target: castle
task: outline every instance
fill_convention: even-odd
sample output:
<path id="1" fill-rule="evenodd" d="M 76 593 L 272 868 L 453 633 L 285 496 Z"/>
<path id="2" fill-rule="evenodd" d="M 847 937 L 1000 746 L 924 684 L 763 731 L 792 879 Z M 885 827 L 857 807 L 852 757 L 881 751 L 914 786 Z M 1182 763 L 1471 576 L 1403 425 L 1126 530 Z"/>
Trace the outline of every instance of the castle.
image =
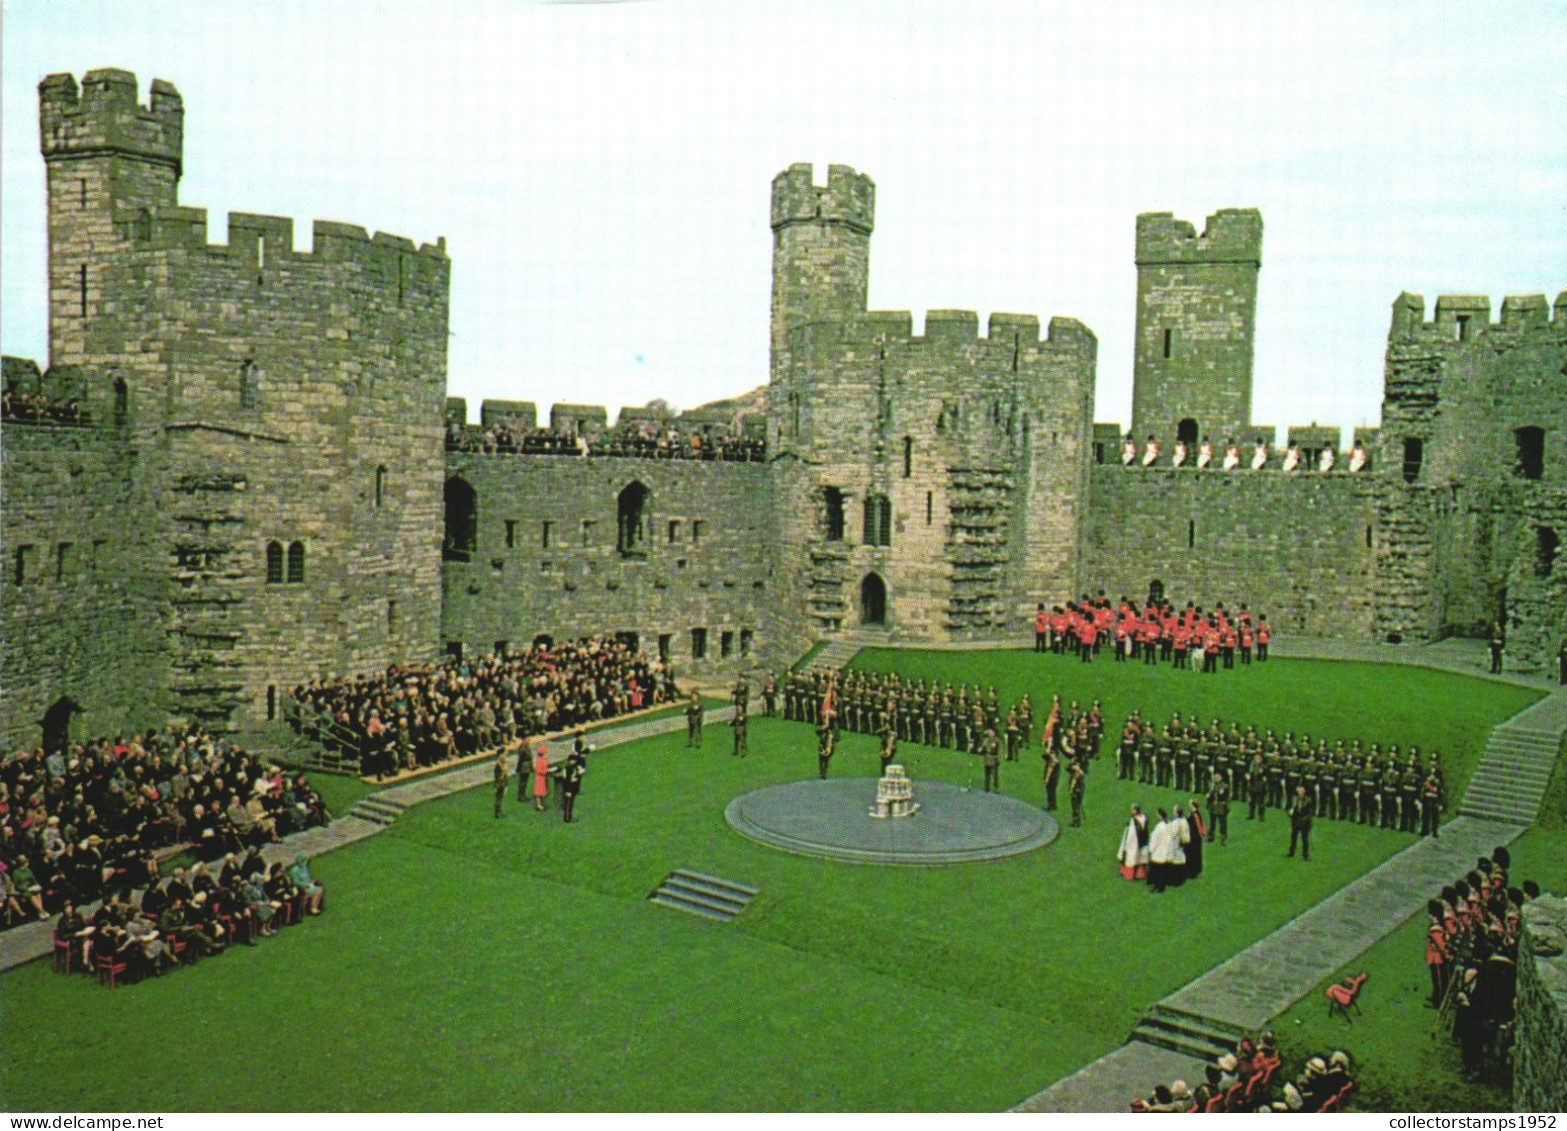
<path id="1" fill-rule="evenodd" d="M 1139 216 L 1133 436 L 1160 436 L 1166 455 L 1150 468 L 1121 466 L 1121 427 L 1093 423 L 1096 337 L 1075 320 L 995 313 L 982 337 L 973 311 L 929 311 L 917 336 L 909 313 L 866 310 L 876 186 L 851 168 L 791 166 L 773 181 L 771 363 L 763 413 L 719 405 L 669 421 L 646 409 L 621 412 L 654 428 L 733 427 L 763 458 L 725 460 L 478 450 L 464 443 L 466 404 L 445 398 L 449 261 L 444 247 L 317 220 L 309 252 L 296 252 L 289 219 L 231 213 L 226 245 L 207 244 L 205 212 L 179 204 L 184 105 L 174 86 L 157 79 L 144 106 L 131 73 L 102 70 L 40 83 L 41 142 L 48 182 L 50 366 L 6 358 L 6 390 L 34 410 L 3 421 L 4 687 L 0 737 L 6 748 L 182 719 L 241 729 L 274 717 L 287 688 L 302 680 L 610 630 L 675 657 L 684 673 L 719 673 L 783 661 L 836 629 L 877 627 L 895 641 L 943 641 L 1028 633 L 1035 605 L 1061 603 L 1088 589 L 1141 598 L 1154 586 L 1201 600 L 1248 600 L 1288 633 L 1413 642 L 1507 626 L 1510 664 L 1534 668 L 1553 660 L 1567 627 L 1567 582 L 1555 559 L 1567 518 L 1567 297 L 1508 297 L 1495 324 L 1485 297 L 1442 297 L 1428 322 L 1420 295 L 1401 295 L 1392 308 L 1381 429 L 1357 432 L 1371 459 L 1361 473 L 1316 471 L 1315 453 L 1338 443 L 1337 429 L 1289 429 L 1307 460 L 1299 471 L 1171 467 L 1169 446 L 1273 434 L 1249 418 L 1263 220 L 1255 210 L 1219 211 L 1201 232 L 1165 213 Z M 592 435 L 609 423 L 602 406 L 554 405 L 549 432 Z M 534 404 L 485 401 L 480 427 L 538 428 Z"/>

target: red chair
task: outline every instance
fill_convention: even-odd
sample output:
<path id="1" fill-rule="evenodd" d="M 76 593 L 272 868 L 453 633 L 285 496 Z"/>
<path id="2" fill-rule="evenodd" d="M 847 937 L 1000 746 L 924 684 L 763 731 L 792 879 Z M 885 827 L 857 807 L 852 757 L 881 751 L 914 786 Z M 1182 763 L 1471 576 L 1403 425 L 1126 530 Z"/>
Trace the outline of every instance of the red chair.
<path id="1" fill-rule="evenodd" d="M 1236 1101 L 1242 1094 L 1247 1085 L 1242 1082 L 1237 1082 L 1221 1094 L 1222 1104 L 1220 1111 L 1228 1112 L 1236 1110 Z"/>
<path id="2" fill-rule="evenodd" d="M 97 956 L 97 980 L 101 985 L 107 975 L 108 982 L 111 989 L 116 988 L 118 976 L 125 974 L 128 968 L 128 964 L 126 960 L 112 953 L 104 953 Z"/>
<path id="3" fill-rule="evenodd" d="M 52 967 L 55 972 L 63 972 L 69 975 L 72 971 L 75 955 L 73 940 L 56 938 L 53 941 Z"/>
<path id="4" fill-rule="evenodd" d="M 1348 1096 L 1356 1086 L 1355 1081 L 1350 1081 L 1345 1084 L 1318 1109 L 1319 1113 L 1343 1112 Z"/>
<path id="5" fill-rule="evenodd" d="M 1348 1014 L 1351 1007 L 1358 1013 L 1362 1012 L 1357 1002 L 1362 988 L 1368 977 L 1368 973 L 1362 973 L 1328 987 L 1325 992 L 1329 1005 L 1329 1015 L 1330 1019 L 1335 1013 L 1342 1015 L 1347 1022 L 1353 1021 Z"/>
<path id="6" fill-rule="evenodd" d="M 1221 1113 L 1224 1109 L 1225 1093 L 1217 1093 L 1209 1098 L 1202 1110 L 1206 1113 Z"/>

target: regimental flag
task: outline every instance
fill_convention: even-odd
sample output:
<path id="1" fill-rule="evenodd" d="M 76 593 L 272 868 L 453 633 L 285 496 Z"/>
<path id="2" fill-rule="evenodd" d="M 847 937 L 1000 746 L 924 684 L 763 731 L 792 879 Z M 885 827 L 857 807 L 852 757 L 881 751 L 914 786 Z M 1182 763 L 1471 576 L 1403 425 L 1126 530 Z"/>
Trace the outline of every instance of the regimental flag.
<path id="1" fill-rule="evenodd" d="M 830 723 L 836 712 L 836 705 L 837 691 L 836 676 L 829 679 L 821 707 L 821 717 L 824 723 Z"/>

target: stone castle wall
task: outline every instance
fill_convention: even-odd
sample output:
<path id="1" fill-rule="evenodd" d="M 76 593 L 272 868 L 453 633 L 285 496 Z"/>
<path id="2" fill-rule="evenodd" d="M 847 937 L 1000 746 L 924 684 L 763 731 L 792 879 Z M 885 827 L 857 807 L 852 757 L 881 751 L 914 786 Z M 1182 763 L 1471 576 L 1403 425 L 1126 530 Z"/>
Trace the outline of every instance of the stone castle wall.
<path id="1" fill-rule="evenodd" d="M 1519 947 L 1516 995 L 1516 1041 L 1513 1065 L 1513 1110 L 1520 1113 L 1547 1113 L 1567 1110 L 1567 956 L 1567 898 L 1545 894 L 1523 908 L 1523 930 Z"/>
<path id="2" fill-rule="evenodd" d="M 165 642 L 158 611 L 159 581 L 146 566 L 146 532 L 136 517 L 149 511 L 139 475 L 141 456 L 122 429 L 8 422 L 0 427 L 0 475 L 4 484 L 4 505 L 0 507 L 0 556 L 5 568 L 0 634 L 5 660 L 0 728 L 0 748 L 8 751 L 38 743 L 45 714 L 64 697 L 81 710 L 69 725 L 79 734 L 108 734 L 161 722 L 152 693 L 166 667 Z"/>
<path id="3" fill-rule="evenodd" d="M 1298 634 L 1358 637 L 1369 631 L 1373 615 L 1376 482 L 1370 475 L 1235 471 L 1124 467 L 1113 463 L 1093 467 L 1088 505 L 1086 585 L 1090 591 L 1142 601 L 1152 580 L 1160 580 L 1168 597 L 1182 606 L 1189 600 L 1209 609 L 1219 602 L 1232 609 L 1243 603 L 1267 616 L 1277 631 Z"/>
<path id="4" fill-rule="evenodd" d="M 135 77 L 120 71 L 98 71 L 77 83 L 68 75 L 51 76 L 40 85 L 40 126 L 49 184 L 52 363 L 97 374 L 118 394 L 128 441 L 138 454 L 134 475 L 139 535 L 122 570 L 156 580 L 156 607 L 147 618 L 165 633 L 160 685 L 148 691 L 160 712 L 221 727 L 257 722 L 269 712 L 278 690 L 309 676 L 354 672 L 439 651 L 440 530 L 449 263 L 443 248 L 318 220 L 309 251 L 295 251 L 290 219 L 231 213 L 226 244 L 207 244 L 205 211 L 178 204 L 184 105 L 172 85 L 156 81 L 147 105 L 138 104 Z M 302 551 L 303 570 L 268 574 L 271 546 Z M 29 651 L 49 644 L 22 639 L 12 644 L 19 667 L 48 671 Z M 8 504 L 27 494 L 27 485 L 7 483 Z M 6 729 L 29 725 L 5 709 Z M 93 629 L 85 624 L 80 640 L 93 649 Z"/>
<path id="5" fill-rule="evenodd" d="M 1482 296 L 1444 296 L 1437 301 L 1434 320 L 1425 321 L 1423 298 L 1404 294 L 1395 305 L 1387 353 L 1379 479 L 1383 482 L 1375 631 L 1378 638 L 1431 639 L 1450 634 L 1486 635 L 1499 620 L 1506 624 L 1508 665 L 1525 671 L 1550 665 L 1567 631 L 1567 568 L 1555 547 L 1567 533 L 1567 402 L 1560 390 L 1567 369 L 1567 296 L 1558 297 L 1554 319 L 1543 295 L 1506 298 L 1498 321 L 1492 323 L 1490 301 Z M 1528 429 L 1538 429 L 1538 451 L 1526 452 Z"/>
<path id="6" fill-rule="evenodd" d="M 1137 217 L 1136 262 L 1138 271 L 1132 430 L 1140 444 L 1152 433 L 1169 451 L 1183 419 L 1195 422 L 1194 442 L 1208 435 L 1219 449 L 1229 437 L 1242 444 L 1249 438 L 1256 309 L 1263 223 L 1255 209 L 1227 209 L 1210 216 L 1200 236 L 1193 225 L 1168 213 L 1143 214 Z"/>
<path id="7" fill-rule="evenodd" d="M 696 674 L 754 666 L 778 650 L 769 613 L 777 580 L 770 476 L 766 464 L 628 458 L 472 453 L 448 452 L 447 474 L 466 483 L 475 493 L 477 529 L 469 559 L 444 561 L 441 636 L 446 645 L 460 644 L 465 654 L 486 653 L 501 643 L 520 649 L 542 634 L 561 639 L 611 632 L 634 632 L 645 649 L 667 648 L 682 673 Z M 649 492 L 634 543 L 621 551 L 620 495 L 635 483 Z M 704 657 L 694 656 L 694 629 L 705 629 Z"/>

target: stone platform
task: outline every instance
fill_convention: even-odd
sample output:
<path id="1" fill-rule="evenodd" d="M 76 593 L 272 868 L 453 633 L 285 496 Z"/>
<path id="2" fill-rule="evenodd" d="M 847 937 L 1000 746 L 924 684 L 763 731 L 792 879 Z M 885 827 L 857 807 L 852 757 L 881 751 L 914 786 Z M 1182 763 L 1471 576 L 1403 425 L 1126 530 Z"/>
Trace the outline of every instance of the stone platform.
<path id="1" fill-rule="evenodd" d="M 1047 812 L 1002 794 L 980 792 L 941 782 L 915 782 L 915 797 L 921 808 L 911 817 L 877 820 L 869 815 L 876 800 L 877 779 L 858 777 L 793 782 L 754 791 L 733 799 L 724 814 L 731 827 L 752 840 L 798 854 L 866 863 L 914 865 L 938 865 L 995 859 L 1028 852 L 1050 843 L 1059 833 L 1059 824 Z"/>

